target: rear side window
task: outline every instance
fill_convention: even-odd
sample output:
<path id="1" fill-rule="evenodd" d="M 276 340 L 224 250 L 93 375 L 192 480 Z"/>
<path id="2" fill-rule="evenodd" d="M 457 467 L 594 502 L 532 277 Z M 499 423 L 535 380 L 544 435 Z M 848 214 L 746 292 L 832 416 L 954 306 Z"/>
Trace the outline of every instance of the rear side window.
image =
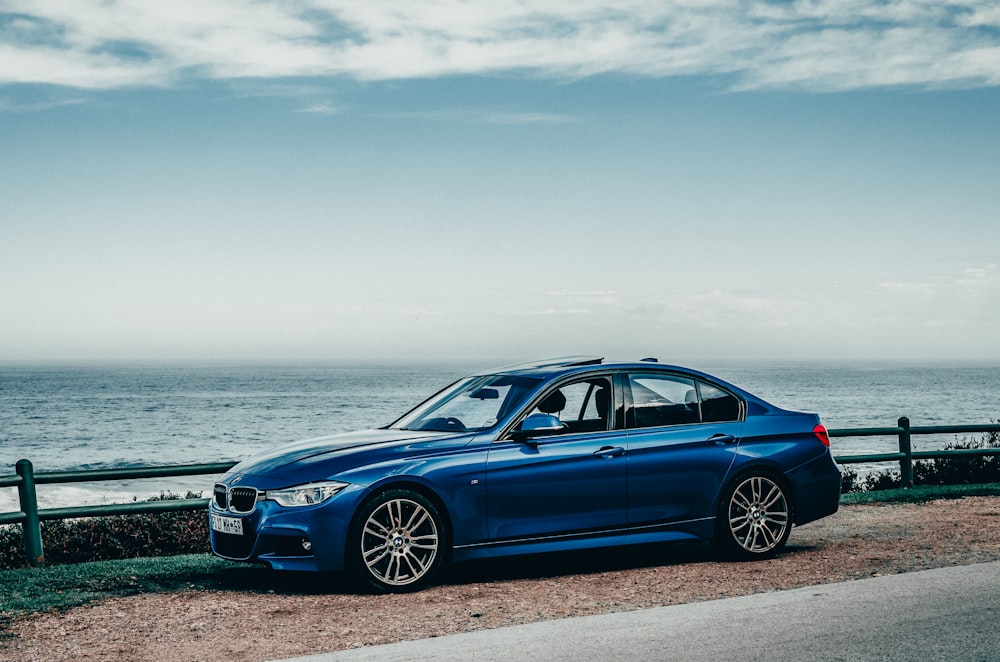
<path id="1" fill-rule="evenodd" d="M 722 422 L 739 421 L 741 417 L 741 411 L 740 400 L 734 395 L 703 382 L 698 382 L 701 399 L 702 422 Z"/>
<path id="2" fill-rule="evenodd" d="M 697 423 L 701 422 L 697 392 L 694 381 L 683 377 L 670 375 L 629 375 L 629 382 L 632 398 L 632 404 L 627 415 L 627 426 L 633 428 L 638 428 Z"/>
<path id="3" fill-rule="evenodd" d="M 677 375 L 637 374 L 628 376 L 632 401 L 627 414 L 627 428 L 641 428 L 703 423 L 739 421 L 742 417 L 740 400 L 728 392 L 704 382 Z"/>

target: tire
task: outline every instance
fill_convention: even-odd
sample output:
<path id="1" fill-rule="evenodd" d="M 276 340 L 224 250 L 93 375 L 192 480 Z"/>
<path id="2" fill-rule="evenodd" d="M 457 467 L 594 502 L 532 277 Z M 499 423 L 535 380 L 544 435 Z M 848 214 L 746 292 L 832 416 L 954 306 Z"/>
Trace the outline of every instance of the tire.
<path id="1" fill-rule="evenodd" d="M 447 549 L 447 538 L 442 518 L 436 506 L 422 494 L 408 489 L 391 489 L 380 493 L 366 503 L 358 512 L 354 520 L 348 546 L 348 559 L 355 578 L 379 593 L 419 591 L 429 585 L 444 562 Z"/>
<path id="2" fill-rule="evenodd" d="M 733 482 L 725 492 L 719 506 L 715 541 L 724 553 L 732 557 L 746 560 L 772 557 L 783 548 L 791 531 L 793 519 L 792 505 L 786 489 L 778 479 L 768 474 L 756 473 L 742 476 Z"/>

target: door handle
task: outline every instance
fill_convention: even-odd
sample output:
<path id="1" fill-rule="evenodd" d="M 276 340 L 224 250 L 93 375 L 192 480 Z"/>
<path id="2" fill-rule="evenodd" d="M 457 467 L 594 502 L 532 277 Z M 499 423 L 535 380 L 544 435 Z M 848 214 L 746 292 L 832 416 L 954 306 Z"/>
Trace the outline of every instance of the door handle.
<path id="1" fill-rule="evenodd" d="M 736 440 L 734 436 L 729 434 L 723 434 L 719 433 L 721 434 L 716 434 L 709 438 L 709 440 L 717 445 L 723 445 L 727 444 L 732 443 Z"/>
<path id="2" fill-rule="evenodd" d="M 625 452 L 625 448 L 619 447 L 606 446 L 592 453 L 596 456 L 609 459 L 620 456 Z"/>

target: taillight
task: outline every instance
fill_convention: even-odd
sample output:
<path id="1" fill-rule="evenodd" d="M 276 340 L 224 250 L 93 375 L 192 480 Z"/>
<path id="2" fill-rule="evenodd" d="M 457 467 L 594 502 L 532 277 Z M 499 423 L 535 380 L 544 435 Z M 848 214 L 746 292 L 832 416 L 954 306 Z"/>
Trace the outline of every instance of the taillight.
<path id="1" fill-rule="evenodd" d="M 813 432 L 817 437 L 825 446 L 830 447 L 830 441 L 829 434 L 826 428 L 822 424 L 818 424 L 814 427 Z"/>

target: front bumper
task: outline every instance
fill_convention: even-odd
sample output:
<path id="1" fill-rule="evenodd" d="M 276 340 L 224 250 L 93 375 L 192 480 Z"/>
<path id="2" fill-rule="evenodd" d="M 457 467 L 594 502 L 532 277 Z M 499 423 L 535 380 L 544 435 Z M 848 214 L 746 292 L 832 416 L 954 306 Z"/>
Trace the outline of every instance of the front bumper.
<path id="1" fill-rule="evenodd" d="M 212 554 L 231 560 L 265 564 L 274 569 L 304 571 L 335 572 L 344 570 L 344 555 L 349 528 L 352 499 L 341 493 L 326 502 L 312 506 L 289 508 L 268 500 L 258 501 L 251 513 L 237 513 L 221 508 L 213 501 L 209 507 L 209 513 L 242 521 L 242 534 L 224 533 L 210 528 Z"/>

